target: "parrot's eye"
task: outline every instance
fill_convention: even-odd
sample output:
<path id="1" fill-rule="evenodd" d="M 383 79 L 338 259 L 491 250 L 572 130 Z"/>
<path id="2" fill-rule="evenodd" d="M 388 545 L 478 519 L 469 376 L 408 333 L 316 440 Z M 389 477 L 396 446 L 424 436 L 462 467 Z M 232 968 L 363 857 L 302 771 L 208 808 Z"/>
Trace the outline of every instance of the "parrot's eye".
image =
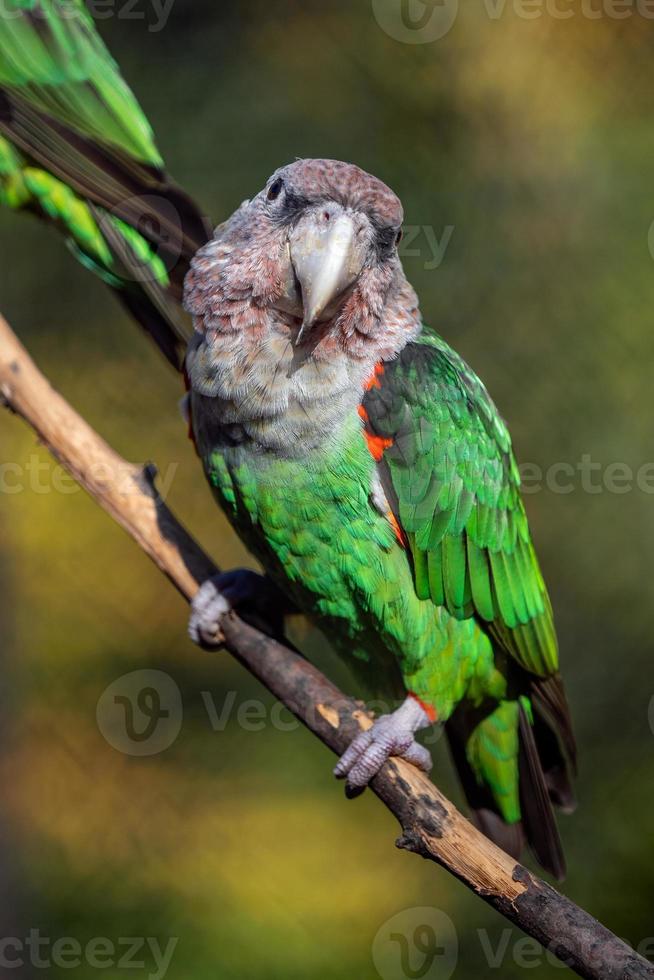
<path id="1" fill-rule="evenodd" d="M 277 178 L 270 186 L 267 193 L 267 200 L 272 201 L 276 200 L 279 196 L 284 186 L 282 178 Z"/>
<path id="2" fill-rule="evenodd" d="M 395 239 L 395 245 L 397 248 L 401 242 L 403 238 L 404 233 L 402 228 L 400 228 L 397 233 Z"/>

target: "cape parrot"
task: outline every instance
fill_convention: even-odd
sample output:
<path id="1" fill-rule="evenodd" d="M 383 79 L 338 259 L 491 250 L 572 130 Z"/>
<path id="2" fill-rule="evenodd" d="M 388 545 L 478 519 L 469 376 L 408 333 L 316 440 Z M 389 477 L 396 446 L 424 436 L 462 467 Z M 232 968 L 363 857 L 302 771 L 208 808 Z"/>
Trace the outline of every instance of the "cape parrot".
<path id="1" fill-rule="evenodd" d="M 572 810 L 575 742 L 562 683 L 551 607 L 530 536 L 509 434 L 481 381 L 444 340 L 423 325 L 416 295 L 405 277 L 398 254 L 403 218 L 401 202 L 384 183 L 351 164 L 328 160 L 299 160 L 276 171 L 258 194 L 211 234 L 199 210 L 166 176 L 146 120 L 79 1 L 66 0 L 76 16 L 61 18 L 62 0 L 5 0 L 15 16 L 0 19 L 0 201 L 44 216 L 62 229 L 78 257 L 111 285 L 173 363 L 179 367 L 184 325 L 179 303 L 185 274 L 184 303 L 195 324 L 185 365 L 194 442 L 221 507 L 268 575 L 234 571 L 203 584 L 193 603 L 189 632 L 196 641 L 210 643 L 227 608 L 250 603 L 303 612 L 315 622 L 376 694 L 402 702 L 354 740 L 334 770 L 353 790 L 365 786 L 392 754 L 429 770 L 431 757 L 414 735 L 432 724 L 443 724 L 473 817 L 484 832 L 517 857 L 526 839 L 542 866 L 560 879 L 566 868 L 552 805 Z"/>

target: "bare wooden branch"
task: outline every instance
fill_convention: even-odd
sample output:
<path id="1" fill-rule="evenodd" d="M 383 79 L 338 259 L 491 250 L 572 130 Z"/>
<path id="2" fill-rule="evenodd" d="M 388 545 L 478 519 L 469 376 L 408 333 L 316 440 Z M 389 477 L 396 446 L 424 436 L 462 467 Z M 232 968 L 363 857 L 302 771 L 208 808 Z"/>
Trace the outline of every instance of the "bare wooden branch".
<path id="1" fill-rule="evenodd" d="M 370 787 L 400 822 L 401 832 L 397 845 L 441 865 L 518 927 L 541 942 L 580 976 L 594 980 L 643 980 L 654 977 L 654 967 L 583 910 L 511 858 L 480 833 L 432 783 L 425 774 L 397 758 L 387 763 Z M 0 316 L 0 392 L 8 406 L 34 429 L 55 457 L 140 546 L 188 600 L 216 567 L 158 496 L 151 468 L 128 464 L 84 421 L 48 383 L 4 320 Z M 360 729 L 371 726 L 371 717 L 356 701 L 344 695 L 306 660 L 231 614 L 225 620 L 223 628 L 226 648 L 337 755 L 341 753 Z"/>

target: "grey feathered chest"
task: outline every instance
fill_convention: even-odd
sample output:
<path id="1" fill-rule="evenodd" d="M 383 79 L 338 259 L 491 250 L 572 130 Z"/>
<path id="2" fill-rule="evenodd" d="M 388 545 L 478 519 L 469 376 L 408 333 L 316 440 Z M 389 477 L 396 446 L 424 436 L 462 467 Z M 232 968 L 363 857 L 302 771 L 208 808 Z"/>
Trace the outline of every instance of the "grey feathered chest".
<path id="1" fill-rule="evenodd" d="M 187 354 L 187 369 L 192 386 L 191 407 L 197 444 L 201 455 L 218 448 L 242 447 L 256 453 L 273 454 L 284 457 L 301 457 L 336 437 L 347 418 L 356 412 L 362 387 L 373 369 L 373 363 L 367 359 L 354 359 L 336 350 L 330 360 L 307 357 L 294 347 L 289 336 L 282 328 L 270 331 L 260 339 L 244 343 L 242 335 L 236 333 L 220 334 L 211 339 L 197 332 Z"/>

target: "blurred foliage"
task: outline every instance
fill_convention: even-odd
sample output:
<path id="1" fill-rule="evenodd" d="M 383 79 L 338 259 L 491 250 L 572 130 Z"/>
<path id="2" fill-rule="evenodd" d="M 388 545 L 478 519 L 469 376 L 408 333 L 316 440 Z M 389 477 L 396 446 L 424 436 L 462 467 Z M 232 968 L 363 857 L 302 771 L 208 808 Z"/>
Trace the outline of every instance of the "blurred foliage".
<path id="1" fill-rule="evenodd" d="M 517 17 L 512 5 L 464 4 L 450 33 L 430 45 L 400 44 L 381 30 L 370 3 L 256 0 L 241 5 L 177 0 L 163 32 L 150 32 L 145 21 L 113 17 L 98 24 L 153 123 L 170 169 L 218 222 L 261 187 L 271 170 L 297 156 L 322 155 L 354 161 L 388 181 L 404 200 L 408 225 L 454 228 L 443 262 L 435 269 L 423 234 L 405 263 L 428 320 L 468 359 L 484 379 L 511 427 L 519 457 L 546 470 L 557 462 L 642 465 L 654 460 L 651 413 L 654 342 L 651 308 L 653 266 L 647 239 L 654 208 L 650 163 L 654 150 L 653 23 L 640 16 L 559 19 Z M 498 969 L 489 966 L 479 929 L 496 949 L 506 923 L 442 872 L 393 849 L 395 823 L 369 795 L 349 804 L 331 778 L 329 754 L 303 731 L 245 731 L 232 716 L 223 732 L 212 731 L 201 696 L 270 699 L 226 656 L 200 654 L 185 638 L 186 609 L 157 571 L 83 494 L 53 490 L 53 465 L 22 424 L 0 415 L 1 461 L 20 465 L 25 492 L 1 494 L 0 515 L 4 675 L 3 838 L 12 899 L 5 901 L 1 935 L 25 936 L 31 927 L 50 937 L 180 937 L 167 976 L 172 979 L 375 978 L 370 944 L 384 921 L 402 909 L 435 905 L 454 919 L 460 940 L 455 978 L 522 976 L 514 932 Z M 586 493 L 576 477 L 571 493 L 530 492 L 526 503 L 557 616 L 564 668 L 580 741 L 579 811 L 561 822 L 570 870 L 564 891 L 634 945 L 653 934 L 653 737 L 647 710 L 654 691 L 651 627 L 654 497 L 643 491 Z M 74 262 L 55 235 L 26 218 L 0 214 L 0 307 L 53 381 L 121 453 L 132 459 L 155 459 L 163 475 L 174 473 L 169 502 L 223 566 L 251 563 L 210 498 L 178 414 L 179 384 L 103 288 Z M 163 755 L 139 759 L 122 755 L 104 741 L 94 721 L 97 699 L 116 676 L 144 667 L 165 669 L 182 689 L 185 715 L 181 736 Z M 337 681 L 350 683 L 321 640 L 296 623 L 295 632 Z M 434 777 L 460 801 L 443 746 L 438 744 Z M 98 971 L 88 966 L 60 974 L 91 978 Z M 543 961 L 533 976 L 561 976 Z"/>

